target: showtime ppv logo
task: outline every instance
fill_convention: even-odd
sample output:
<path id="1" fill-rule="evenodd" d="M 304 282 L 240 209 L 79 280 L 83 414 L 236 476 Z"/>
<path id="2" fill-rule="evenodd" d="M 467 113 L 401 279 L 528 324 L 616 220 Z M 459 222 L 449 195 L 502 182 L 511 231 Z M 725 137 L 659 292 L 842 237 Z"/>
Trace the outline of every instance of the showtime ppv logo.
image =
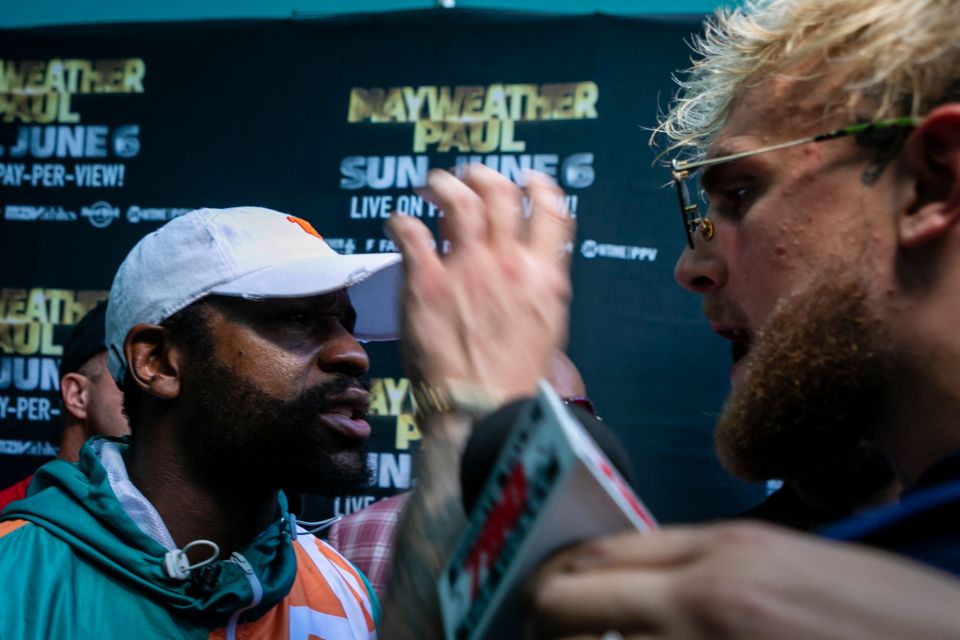
<path id="1" fill-rule="evenodd" d="M 657 256 L 658 248 L 602 243 L 592 239 L 587 239 L 581 244 L 580 251 L 581 255 L 587 259 L 601 258 L 634 261 L 654 262 Z"/>
<path id="2" fill-rule="evenodd" d="M 188 213 L 192 209 L 188 208 L 161 208 L 130 206 L 127 210 L 126 219 L 131 223 L 136 224 L 142 222 L 156 222 L 163 223 Z"/>

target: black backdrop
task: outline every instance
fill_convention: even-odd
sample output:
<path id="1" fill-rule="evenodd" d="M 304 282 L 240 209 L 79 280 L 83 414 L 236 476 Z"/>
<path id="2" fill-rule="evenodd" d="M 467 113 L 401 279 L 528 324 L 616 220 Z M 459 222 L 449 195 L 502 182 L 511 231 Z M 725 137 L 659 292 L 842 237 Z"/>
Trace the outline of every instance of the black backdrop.
<path id="1" fill-rule="evenodd" d="M 673 194 L 646 141 L 658 110 L 673 92 L 669 74 L 688 63 L 684 39 L 700 26 L 696 17 L 634 19 L 601 15 L 566 17 L 460 10 L 432 10 L 315 20 L 166 23 L 9 30 L 0 33 L 0 256 L 0 484 L 13 483 L 55 452 L 59 407 L 55 368 L 69 326 L 107 292 L 116 266 L 138 238 L 176 215 L 200 206 L 262 205 L 308 218 L 339 252 L 392 251 L 382 229 L 383 215 L 396 208 L 432 221 L 437 214 L 412 191 L 427 167 L 451 167 L 473 155 L 509 174 L 530 166 L 552 172 L 569 195 L 579 223 L 573 267 L 575 292 L 569 353 L 581 368 L 599 412 L 615 429 L 635 458 L 640 495 L 663 521 L 699 520 L 737 512 L 762 498 L 762 487 L 738 484 L 723 473 L 712 454 L 711 425 L 728 387 L 729 351 L 702 319 L 697 298 L 675 286 L 671 271 L 683 241 Z M 409 390 L 393 345 L 370 345 L 375 393 L 373 455 L 378 483 L 363 495 L 310 499 L 308 516 L 346 512 L 407 487 L 418 435 L 412 422 Z"/>

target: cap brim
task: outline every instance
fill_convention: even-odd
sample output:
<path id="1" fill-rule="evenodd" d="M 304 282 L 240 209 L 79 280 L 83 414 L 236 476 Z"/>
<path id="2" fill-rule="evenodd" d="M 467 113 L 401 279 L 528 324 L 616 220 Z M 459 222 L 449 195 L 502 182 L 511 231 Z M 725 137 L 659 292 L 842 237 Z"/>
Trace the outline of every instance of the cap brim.
<path id="1" fill-rule="evenodd" d="M 403 272 L 400 253 L 378 254 L 329 255 L 295 261 L 253 272 L 211 290 L 211 294 L 242 297 L 248 299 L 297 298 L 324 294 L 346 288 L 357 313 L 355 334 L 358 339 L 369 341 L 394 340 L 400 335 L 400 294 L 403 284 Z"/>

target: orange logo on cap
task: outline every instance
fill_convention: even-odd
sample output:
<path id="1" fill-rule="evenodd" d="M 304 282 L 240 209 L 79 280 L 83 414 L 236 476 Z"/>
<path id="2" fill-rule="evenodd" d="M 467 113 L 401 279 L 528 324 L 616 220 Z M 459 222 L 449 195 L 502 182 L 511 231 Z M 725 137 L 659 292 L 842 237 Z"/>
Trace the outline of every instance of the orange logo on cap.
<path id="1" fill-rule="evenodd" d="M 287 216 L 287 220 L 300 226 L 304 232 L 321 240 L 323 240 L 323 238 L 313 227 L 310 222 L 300 218 L 292 216 Z"/>

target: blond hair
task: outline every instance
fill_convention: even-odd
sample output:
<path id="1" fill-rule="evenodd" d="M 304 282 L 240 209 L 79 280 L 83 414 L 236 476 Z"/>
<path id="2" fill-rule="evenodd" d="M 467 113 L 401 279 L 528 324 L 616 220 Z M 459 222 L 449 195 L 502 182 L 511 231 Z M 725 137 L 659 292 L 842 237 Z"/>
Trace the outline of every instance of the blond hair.
<path id="1" fill-rule="evenodd" d="M 722 127 L 739 89 L 749 87 L 772 74 L 799 73 L 805 79 L 815 79 L 829 73 L 843 88 L 832 105 L 824 105 L 826 109 L 841 107 L 855 117 L 874 119 L 923 114 L 941 102 L 960 99 L 958 83 L 960 76 L 960 0 L 746 0 L 742 7 L 721 9 L 705 24 L 705 32 L 691 43 L 696 57 L 682 79 L 676 79 L 681 88 L 668 112 L 662 115 L 653 140 L 663 135 L 668 141 L 668 151 L 682 151 L 693 157 L 701 157 Z"/>

